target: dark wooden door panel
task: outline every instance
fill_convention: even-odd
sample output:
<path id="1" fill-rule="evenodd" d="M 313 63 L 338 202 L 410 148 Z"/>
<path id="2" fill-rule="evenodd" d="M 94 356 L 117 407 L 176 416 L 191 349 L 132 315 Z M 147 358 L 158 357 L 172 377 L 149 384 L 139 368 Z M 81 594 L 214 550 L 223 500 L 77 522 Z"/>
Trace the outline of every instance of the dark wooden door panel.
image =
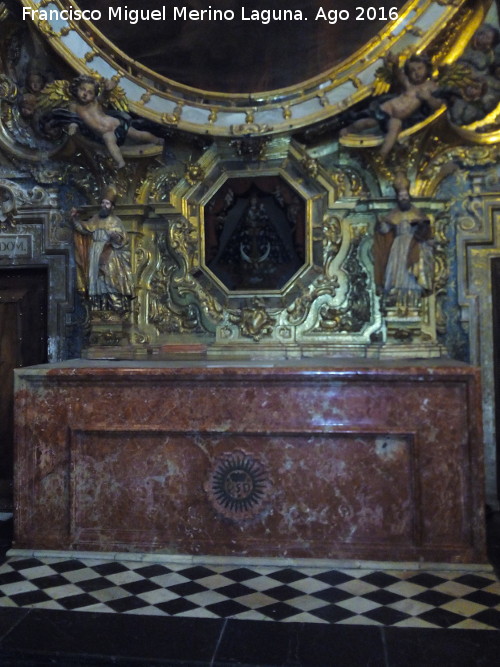
<path id="1" fill-rule="evenodd" d="M 37 268 L 33 269 L 0 269 L 0 481 L 11 480 L 13 460 L 13 370 L 20 367 L 42 363 L 47 360 L 47 270 Z"/>

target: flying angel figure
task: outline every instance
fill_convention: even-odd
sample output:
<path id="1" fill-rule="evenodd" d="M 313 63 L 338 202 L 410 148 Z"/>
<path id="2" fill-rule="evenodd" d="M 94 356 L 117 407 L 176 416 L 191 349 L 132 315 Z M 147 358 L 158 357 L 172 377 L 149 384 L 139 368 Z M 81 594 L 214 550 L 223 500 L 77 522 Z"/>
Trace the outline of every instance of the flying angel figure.
<path id="1" fill-rule="evenodd" d="M 70 135 L 79 133 L 88 139 L 104 144 L 119 169 L 126 165 L 120 147 L 128 138 L 135 142 L 164 146 L 164 139 L 160 135 L 162 130 L 161 126 L 139 118 L 133 118 L 129 113 L 128 103 L 124 92 L 114 79 L 100 79 L 84 75 L 76 76 L 71 82 L 64 80 L 57 80 L 45 86 L 41 93 L 38 108 L 43 114 L 40 122 L 44 132 L 50 135 L 63 129 Z"/>
<path id="2" fill-rule="evenodd" d="M 379 127 L 385 135 L 380 150 L 381 157 L 385 158 L 391 150 L 396 142 L 401 131 L 407 126 L 420 120 L 431 111 L 435 111 L 442 105 L 442 101 L 433 96 L 434 91 L 438 88 L 437 82 L 432 78 L 432 64 L 423 56 L 412 55 L 406 62 L 403 68 L 399 68 L 399 57 L 389 53 L 385 56 L 384 69 L 389 72 L 385 79 L 389 78 L 397 84 L 400 92 L 372 101 L 368 109 L 363 115 L 341 131 L 341 137 L 350 133 Z"/>

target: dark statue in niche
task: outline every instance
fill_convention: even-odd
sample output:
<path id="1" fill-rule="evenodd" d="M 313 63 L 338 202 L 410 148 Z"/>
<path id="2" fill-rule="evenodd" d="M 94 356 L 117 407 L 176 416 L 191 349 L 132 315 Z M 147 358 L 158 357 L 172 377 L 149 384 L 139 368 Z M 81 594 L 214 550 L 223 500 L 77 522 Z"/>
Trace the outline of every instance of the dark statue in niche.
<path id="1" fill-rule="evenodd" d="M 205 264 L 211 271 L 230 291 L 249 290 L 280 290 L 305 262 L 305 219 L 304 204 L 300 197 L 278 177 L 258 179 L 232 179 L 219 191 L 206 208 L 205 237 Z"/>

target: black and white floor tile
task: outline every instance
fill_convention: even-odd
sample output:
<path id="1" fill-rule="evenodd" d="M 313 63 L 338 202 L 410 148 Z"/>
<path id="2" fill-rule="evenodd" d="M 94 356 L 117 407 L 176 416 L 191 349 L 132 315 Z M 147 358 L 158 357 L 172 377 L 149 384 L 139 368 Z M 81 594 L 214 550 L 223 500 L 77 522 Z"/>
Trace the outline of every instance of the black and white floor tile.
<path id="1" fill-rule="evenodd" d="M 235 564 L 213 565 L 167 562 L 112 560 L 95 557 L 76 556 L 52 557 L 13 554 L 0 565 L 0 608 L 7 608 L 114 613 L 133 615 L 181 617 L 296 623 L 387 626 L 403 628 L 433 628 L 471 630 L 500 630 L 500 584 L 492 571 L 479 569 L 469 572 L 456 569 L 428 571 L 407 569 L 379 570 L 374 569 L 289 566 Z"/>

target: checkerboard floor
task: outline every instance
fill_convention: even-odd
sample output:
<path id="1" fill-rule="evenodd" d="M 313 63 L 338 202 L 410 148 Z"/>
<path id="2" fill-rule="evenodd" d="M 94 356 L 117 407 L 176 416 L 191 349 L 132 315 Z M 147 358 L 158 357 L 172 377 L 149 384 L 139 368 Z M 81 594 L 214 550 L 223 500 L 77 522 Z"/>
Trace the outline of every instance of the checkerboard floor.
<path id="1" fill-rule="evenodd" d="M 96 612 L 141 615 L 331 624 L 453 629 L 500 629 L 500 584 L 492 572 L 376 570 L 362 569 L 333 569 L 310 567 L 211 566 L 74 558 L 44 558 L 11 556 L 0 567 L 0 607 Z"/>

